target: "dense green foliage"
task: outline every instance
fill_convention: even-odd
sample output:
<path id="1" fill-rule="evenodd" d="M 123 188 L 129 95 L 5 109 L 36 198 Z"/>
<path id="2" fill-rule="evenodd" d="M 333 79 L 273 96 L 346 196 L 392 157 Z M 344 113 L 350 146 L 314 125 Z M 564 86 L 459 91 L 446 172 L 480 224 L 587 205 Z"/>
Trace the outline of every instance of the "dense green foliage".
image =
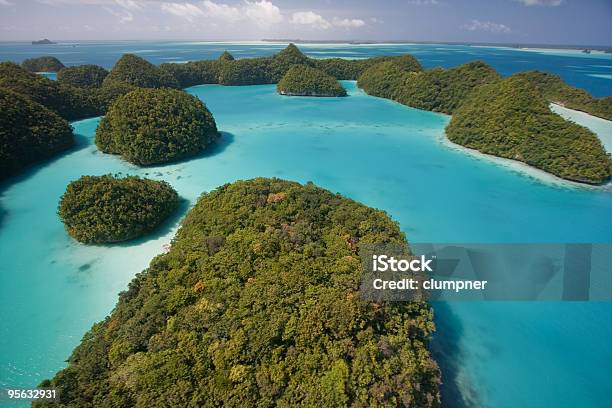
<path id="1" fill-rule="evenodd" d="M 318 96 L 323 97 L 346 96 L 346 91 L 335 78 L 318 69 L 309 67 L 305 65 L 293 65 L 287 72 L 277 85 L 277 89 L 280 94 L 296 96 Z"/>
<path id="2" fill-rule="evenodd" d="M 61 61 L 55 57 L 49 56 L 43 56 L 24 60 L 21 65 L 25 69 L 31 72 L 57 72 L 65 67 Z"/>
<path id="3" fill-rule="evenodd" d="M 219 83 L 219 75 L 220 67 L 223 62 L 216 60 L 202 60 L 190 62 L 184 64 L 166 63 L 160 65 L 160 69 L 175 77 L 182 88 L 188 87 L 201 84 L 215 84 Z"/>
<path id="4" fill-rule="evenodd" d="M 274 63 L 274 58 L 262 57 L 260 58 L 246 58 L 220 64 L 219 68 L 218 83 L 224 85 L 250 85 L 274 83 L 272 72 L 272 66 Z"/>
<path id="5" fill-rule="evenodd" d="M 120 81 L 134 86 L 148 88 L 161 88 L 165 87 L 172 88 L 179 88 L 179 84 L 176 79 L 165 70 L 159 68 L 144 59 L 132 54 L 124 54 L 115 64 L 107 77 L 105 81 Z"/>
<path id="6" fill-rule="evenodd" d="M 176 192 L 167 182 L 144 179 L 136 177 L 116 178 L 107 174 L 106 176 L 84 176 L 69 184 L 59 204 L 58 213 L 68 233 L 78 241 L 90 244 L 98 244 L 118 242 L 136 238 L 153 230 L 177 208 L 179 200 Z"/>
<path id="7" fill-rule="evenodd" d="M 365 60 L 349 60 L 337 58 L 331 59 L 312 59 L 305 56 L 294 44 L 290 44 L 284 50 L 271 57 L 245 58 L 237 60 L 226 51 L 216 60 L 206 60 L 189 62 L 185 64 L 163 64 L 159 67 L 176 78 L 181 87 L 187 87 L 200 84 L 249 85 L 278 83 L 293 65 L 305 65 L 319 69 L 337 79 L 355 80 L 369 67 L 381 62 L 392 61 L 402 66 L 408 71 L 421 71 L 422 69 L 418 61 L 413 57 L 409 55 L 369 58 Z"/>
<path id="8" fill-rule="evenodd" d="M 351 60 L 338 58 L 324 59 L 319 59 L 311 60 L 314 67 L 322 70 L 328 74 L 340 80 L 357 80 L 369 68 L 375 65 L 386 62 L 392 62 L 400 67 L 401 70 L 416 72 L 422 71 L 422 68 L 417 59 L 410 55 L 406 54 L 398 56 L 386 56 L 376 57 L 360 60 Z"/>
<path id="9" fill-rule="evenodd" d="M 362 63 L 359 63 L 358 60 L 351 60 L 340 58 L 332 58 L 328 59 L 313 59 L 311 65 L 334 77 L 340 80 L 356 80 L 361 74 L 363 70 Z"/>
<path id="10" fill-rule="evenodd" d="M 364 89 L 368 94 L 392 99 L 409 106 L 426 110 L 451 114 L 465 99 L 475 87 L 498 80 L 499 76 L 493 68 L 484 63 L 477 61 L 464 64 L 452 69 L 437 68 L 421 72 L 408 72 L 399 65 L 389 63 L 372 66 L 359 78 L 358 85 Z"/>
<path id="11" fill-rule="evenodd" d="M 434 329 L 430 308 L 424 303 L 395 302 L 375 303 L 364 301 L 359 292 L 362 265 L 358 255 L 360 243 L 405 243 L 405 239 L 398 226 L 387 215 L 309 184 L 304 186 L 276 179 L 256 179 L 227 185 L 202 196 L 183 222 L 168 253 L 155 257 L 147 270 L 136 277 L 121 296 L 112 314 L 92 328 L 70 357 L 68 367 L 40 386 L 59 388 L 60 402 L 34 406 L 93 407 L 383 407 L 439 407 L 439 369 L 428 352 L 428 339 Z"/>
<path id="12" fill-rule="evenodd" d="M 477 88 L 460 108 L 455 111 L 446 131 L 450 140 L 461 145 L 494 155 L 521 161 L 566 179 L 587 183 L 598 184 L 609 179 L 611 162 L 600 141 L 592 132 L 585 128 L 565 120 L 551 111 L 548 102 L 530 82 L 520 75 L 516 75 L 509 78 Z"/>
<path id="13" fill-rule="evenodd" d="M 94 90 L 101 112 L 106 112 L 115 100 L 124 95 L 139 88 L 122 81 L 110 80 L 105 79 L 101 87 Z"/>
<path id="14" fill-rule="evenodd" d="M 102 109 L 96 96 L 86 90 L 60 83 L 27 71 L 15 63 L 9 62 L 4 62 L 0 64 L 0 87 L 12 90 L 29 98 L 56 112 L 65 119 L 70 121 L 90 117 L 97 116 L 102 113 Z"/>
<path id="15" fill-rule="evenodd" d="M 404 70 L 399 66 L 390 61 L 374 64 L 360 75 L 358 82 L 358 86 L 364 90 L 368 94 L 389 99 L 393 99 L 403 85 L 407 78 L 409 73 Z"/>
<path id="16" fill-rule="evenodd" d="M 74 143 L 71 126 L 67 122 L 52 111 L 22 95 L 0 87 L 0 180 L 14 174 L 29 165 L 52 156 L 71 147 Z"/>
<path id="17" fill-rule="evenodd" d="M 612 120 L 612 96 L 599 99 L 595 98 L 585 90 L 569 86 L 559 76 L 539 71 L 529 71 L 517 74 L 517 75 L 531 82 L 544 96 L 550 102 L 560 104 L 568 108 L 583 111 L 595 116 L 601 117 L 608 120 Z"/>
<path id="18" fill-rule="evenodd" d="M 312 60 L 302 53 L 297 46 L 292 43 L 290 43 L 287 47 L 272 57 L 269 67 L 269 75 L 271 83 L 278 83 L 287 72 L 293 65 L 312 65 Z"/>
<path id="19" fill-rule="evenodd" d="M 218 59 L 221 61 L 227 62 L 228 61 L 234 61 L 235 59 L 232 54 L 231 55 L 228 51 L 224 51 L 220 56 Z"/>
<path id="20" fill-rule="evenodd" d="M 139 88 L 117 99 L 111 106 L 96 130 L 96 144 L 100 150 L 106 153 L 119 154 L 126 160 L 139 165 L 148 165 L 178 160 L 197 154 L 215 140 L 218 134 L 213 116 L 198 98 L 183 91 L 165 88 L 161 89 Z"/>
<path id="21" fill-rule="evenodd" d="M 57 75 L 57 80 L 61 83 L 66 83 L 66 84 L 81 88 L 99 88 L 108 74 L 107 70 L 100 66 L 87 64 L 88 65 L 82 65 L 60 69 Z"/>
<path id="22" fill-rule="evenodd" d="M 272 57 L 247 58 L 230 61 L 222 61 L 219 67 L 218 83 L 224 85 L 249 85 L 278 83 L 287 72 L 293 65 L 300 64 L 310 65 L 310 59 L 303 54 L 294 44 L 289 44 L 287 47 Z"/>

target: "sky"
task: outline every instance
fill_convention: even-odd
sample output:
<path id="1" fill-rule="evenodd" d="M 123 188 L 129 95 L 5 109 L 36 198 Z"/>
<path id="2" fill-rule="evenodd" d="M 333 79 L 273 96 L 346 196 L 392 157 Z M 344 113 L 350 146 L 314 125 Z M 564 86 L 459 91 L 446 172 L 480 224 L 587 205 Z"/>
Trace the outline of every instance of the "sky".
<path id="1" fill-rule="evenodd" d="M 589 45 L 612 46 L 612 0 L 308 0 L 78 0 L 0 0 L 0 41 L 27 40 L 47 38 L 54 40 L 121 40 L 144 39 L 256 40 L 266 39 L 412 41 Z"/>

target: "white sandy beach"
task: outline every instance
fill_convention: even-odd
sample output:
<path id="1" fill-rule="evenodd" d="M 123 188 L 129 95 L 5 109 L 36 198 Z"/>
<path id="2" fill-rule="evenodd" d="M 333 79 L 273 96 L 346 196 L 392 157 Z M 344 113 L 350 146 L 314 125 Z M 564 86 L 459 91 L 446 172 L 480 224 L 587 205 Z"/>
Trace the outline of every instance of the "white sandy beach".
<path id="1" fill-rule="evenodd" d="M 567 187 L 612 190 L 612 181 L 600 186 L 595 186 L 569 181 L 519 161 L 499 157 L 483 153 L 454 143 L 447 138 L 445 134 L 439 141 L 446 147 L 457 150 L 475 157 L 481 160 L 486 160 L 494 163 L 543 182 L 553 185 Z M 551 104 L 551 110 L 561 116 L 578 124 L 586 127 L 595 133 L 600 139 L 608 152 L 612 152 L 612 122 L 601 118 L 595 117 L 586 113 L 566 108 L 555 104 Z"/>
<path id="2" fill-rule="evenodd" d="M 590 115 L 584 112 L 570 109 L 557 104 L 550 104 L 551 110 L 566 119 L 588 128 L 596 134 L 600 139 L 604 147 L 608 153 L 612 153 L 612 121 Z"/>

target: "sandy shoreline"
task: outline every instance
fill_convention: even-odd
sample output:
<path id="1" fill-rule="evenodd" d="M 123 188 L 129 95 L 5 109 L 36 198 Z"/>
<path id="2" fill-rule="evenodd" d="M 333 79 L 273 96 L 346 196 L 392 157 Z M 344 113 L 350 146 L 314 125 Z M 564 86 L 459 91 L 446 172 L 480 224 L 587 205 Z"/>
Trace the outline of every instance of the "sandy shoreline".
<path id="1" fill-rule="evenodd" d="M 551 185 L 572 188 L 579 188 L 612 191 L 612 181 L 602 185 L 591 185 L 570 181 L 559 177 L 519 161 L 500 157 L 483 153 L 477 150 L 465 147 L 452 142 L 448 138 L 445 133 L 439 139 L 440 143 L 448 148 L 460 151 L 480 160 L 484 160 L 509 169 L 513 171 L 545 183 Z M 610 152 L 608 147 L 612 147 L 612 121 L 608 121 L 604 119 L 593 116 L 586 113 L 551 104 L 551 110 L 566 119 L 588 128 L 592 131 L 599 137 L 607 151 Z"/>
<path id="2" fill-rule="evenodd" d="M 612 154 L 612 121 L 606 120 L 606 119 L 591 115 L 582 111 L 570 109 L 560 105 L 552 103 L 550 106 L 552 111 L 556 113 L 565 119 L 587 128 L 596 134 L 602 143 L 607 152 Z"/>
<path id="3" fill-rule="evenodd" d="M 612 191 L 612 181 L 602 185 L 592 185 L 570 181 L 556 176 L 552 174 L 539 169 L 522 162 L 483 153 L 477 150 L 469 148 L 456 144 L 451 141 L 445 135 L 439 138 L 439 143 L 448 148 L 456 150 L 480 160 L 490 162 L 499 166 L 504 167 L 522 175 L 532 178 L 544 183 L 551 185 L 569 188 L 582 188 L 587 189 Z"/>

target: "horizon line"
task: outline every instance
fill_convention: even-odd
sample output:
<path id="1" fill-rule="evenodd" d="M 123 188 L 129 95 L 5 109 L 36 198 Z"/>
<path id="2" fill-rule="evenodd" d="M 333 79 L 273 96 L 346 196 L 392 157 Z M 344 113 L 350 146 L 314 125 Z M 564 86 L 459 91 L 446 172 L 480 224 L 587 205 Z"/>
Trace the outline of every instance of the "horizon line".
<path id="1" fill-rule="evenodd" d="M 506 42 L 466 41 L 446 41 L 424 40 L 391 40 L 341 39 L 318 40 L 279 38 L 262 39 L 214 39 L 180 38 L 173 39 L 161 38 L 154 38 L 146 39 L 140 38 L 132 39 L 128 38 L 124 39 L 56 39 L 51 41 L 59 43 L 64 42 L 110 42 L 114 41 L 123 42 L 134 41 L 132 42 L 143 41 L 178 42 L 184 41 L 218 43 L 246 43 L 250 42 L 269 43 L 327 44 L 436 44 L 459 45 L 472 45 L 499 46 L 511 48 L 523 48 L 527 47 L 538 48 L 542 46 L 555 48 L 578 49 L 612 50 L 612 44 L 608 45 L 602 44 L 574 44 L 552 43 Z M 14 40 L 6 40 L 0 39 L 0 43 L 30 43 L 37 40 L 28 39 Z"/>

